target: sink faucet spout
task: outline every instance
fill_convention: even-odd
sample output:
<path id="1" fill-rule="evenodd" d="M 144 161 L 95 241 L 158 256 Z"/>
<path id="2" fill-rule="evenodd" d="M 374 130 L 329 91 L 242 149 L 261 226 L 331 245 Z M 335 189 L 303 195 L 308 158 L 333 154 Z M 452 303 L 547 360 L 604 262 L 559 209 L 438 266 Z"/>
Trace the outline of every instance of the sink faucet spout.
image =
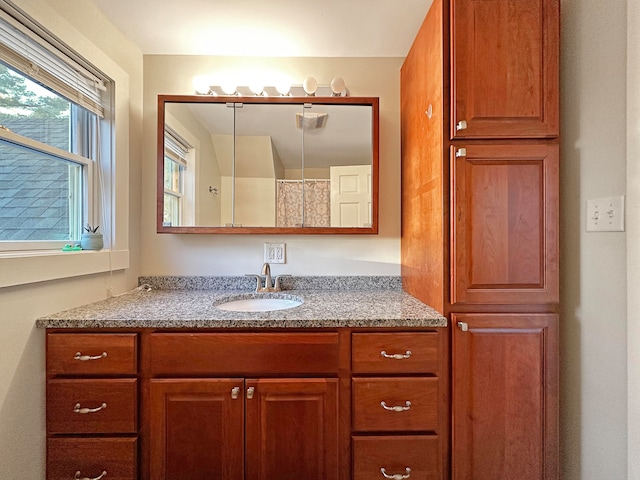
<path id="1" fill-rule="evenodd" d="M 270 267 L 269 263 L 264 263 L 261 274 L 265 276 L 264 287 L 262 283 L 262 279 L 261 275 L 253 274 L 246 274 L 246 276 L 252 277 L 256 279 L 256 286 L 255 293 L 268 292 L 279 292 L 283 289 L 280 281 L 282 277 L 290 277 L 290 275 L 277 275 L 274 282 L 272 281 Z"/>
<path id="2" fill-rule="evenodd" d="M 266 276 L 265 277 L 264 290 L 269 291 L 271 291 L 272 287 L 272 283 L 270 267 L 269 263 L 264 263 L 262 270 L 262 275 Z"/>

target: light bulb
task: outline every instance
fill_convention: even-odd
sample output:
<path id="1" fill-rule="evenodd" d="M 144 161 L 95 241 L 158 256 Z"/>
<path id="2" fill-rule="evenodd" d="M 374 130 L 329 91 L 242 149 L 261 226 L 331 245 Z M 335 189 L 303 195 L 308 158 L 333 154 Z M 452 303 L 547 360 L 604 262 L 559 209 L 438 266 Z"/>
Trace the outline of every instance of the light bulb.
<path id="1" fill-rule="evenodd" d="M 336 96 L 340 96 L 345 89 L 346 88 L 346 84 L 343 78 L 339 77 L 335 77 L 331 82 L 331 89 L 334 95 Z"/>
<path id="2" fill-rule="evenodd" d="M 193 78 L 192 84 L 196 93 L 201 94 L 208 94 L 210 91 L 210 82 L 208 77 L 204 75 L 200 75 Z"/>
<path id="3" fill-rule="evenodd" d="M 236 86 L 231 84 L 222 84 L 221 87 L 222 91 L 227 95 L 235 95 L 236 93 Z"/>
<path id="4" fill-rule="evenodd" d="M 304 80 L 303 85 L 304 90 L 307 94 L 308 95 L 313 96 L 317 90 L 318 84 L 317 85 L 317 80 L 313 77 L 309 76 L 311 77 L 308 77 Z"/>
<path id="5" fill-rule="evenodd" d="M 259 96 L 263 94 L 264 90 L 264 85 L 263 85 L 259 83 L 249 84 L 249 89 L 257 96 Z"/>
<path id="6" fill-rule="evenodd" d="M 290 90 L 291 88 L 289 83 L 285 81 L 284 81 L 277 83 L 275 87 L 278 92 L 280 95 L 285 96 L 289 95 Z"/>

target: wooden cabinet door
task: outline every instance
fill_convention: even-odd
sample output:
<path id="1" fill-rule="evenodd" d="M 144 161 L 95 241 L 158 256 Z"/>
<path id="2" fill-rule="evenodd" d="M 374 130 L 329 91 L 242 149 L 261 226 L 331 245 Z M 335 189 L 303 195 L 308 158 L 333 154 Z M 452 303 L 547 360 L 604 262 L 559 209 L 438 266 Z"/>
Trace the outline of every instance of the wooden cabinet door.
<path id="1" fill-rule="evenodd" d="M 452 178 L 451 303 L 456 304 L 533 304 L 555 303 L 559 302 L 558 233 L 559 161 L 557 144 L 471 145 L 456 149 L 452 147 Z"/>
<path id="2" fill-rule="evenodd" d="M 261 379 L 246 381 L 247 390 L 246 411 L 246 459 L 248 480 L 271 480 L 275 479 L 288 480 L 334 480 L 338 478 L 338 386 L 337 379 Z"/>
<path id="3" fill-rule="evenodd" d="M 150 388 L 150 480 L 244 480 L 244 447 L 244 408 L 243 379 L 152 379 Z"/>
<path id="4" fill-rule="evenodd" d="M 453 374 L 452 395 L 452 431 L 453 435 L 452 480 L 490 479 L 495 480 L 552 480 L 557 478 L 558 446 L 558 317 L 550 314 L 453 314 L 452 370 Z"/>
<path id="5" fill-rule="evenodd" d="M 451 19 L 452 117 L 451 138 L 551 138 L 559 135 L 559 0 L 452 0 Z"/>

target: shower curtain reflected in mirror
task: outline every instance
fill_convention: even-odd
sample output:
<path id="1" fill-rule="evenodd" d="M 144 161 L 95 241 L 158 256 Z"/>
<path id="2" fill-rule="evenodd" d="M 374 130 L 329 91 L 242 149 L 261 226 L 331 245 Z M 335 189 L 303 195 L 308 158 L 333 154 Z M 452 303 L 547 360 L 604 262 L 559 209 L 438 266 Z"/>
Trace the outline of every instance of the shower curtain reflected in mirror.
<path id="1" fill-rule="evenodd" d="M 330 210 L 330 180 L 317 180 L 277 180 L 277 227 L 301 227 L 303 220 L 302 212 L 304 207 L 304 227 L 331 227 Z"/>

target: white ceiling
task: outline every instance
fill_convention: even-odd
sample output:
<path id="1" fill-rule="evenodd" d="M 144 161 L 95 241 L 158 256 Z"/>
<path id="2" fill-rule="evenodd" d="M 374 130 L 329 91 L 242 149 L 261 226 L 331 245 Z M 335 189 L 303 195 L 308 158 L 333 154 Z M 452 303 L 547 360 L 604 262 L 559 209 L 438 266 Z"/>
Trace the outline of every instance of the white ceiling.
<path id="1" fill-rule="evenodd" d="M 140 47 L 144 54 L 209 55 L 237 56 L 348 57 L 405 57 L 432 1 L 430 0 L 179 0 L 168 1 L 150 0 L 92 0 L 125 35 Z"/>

